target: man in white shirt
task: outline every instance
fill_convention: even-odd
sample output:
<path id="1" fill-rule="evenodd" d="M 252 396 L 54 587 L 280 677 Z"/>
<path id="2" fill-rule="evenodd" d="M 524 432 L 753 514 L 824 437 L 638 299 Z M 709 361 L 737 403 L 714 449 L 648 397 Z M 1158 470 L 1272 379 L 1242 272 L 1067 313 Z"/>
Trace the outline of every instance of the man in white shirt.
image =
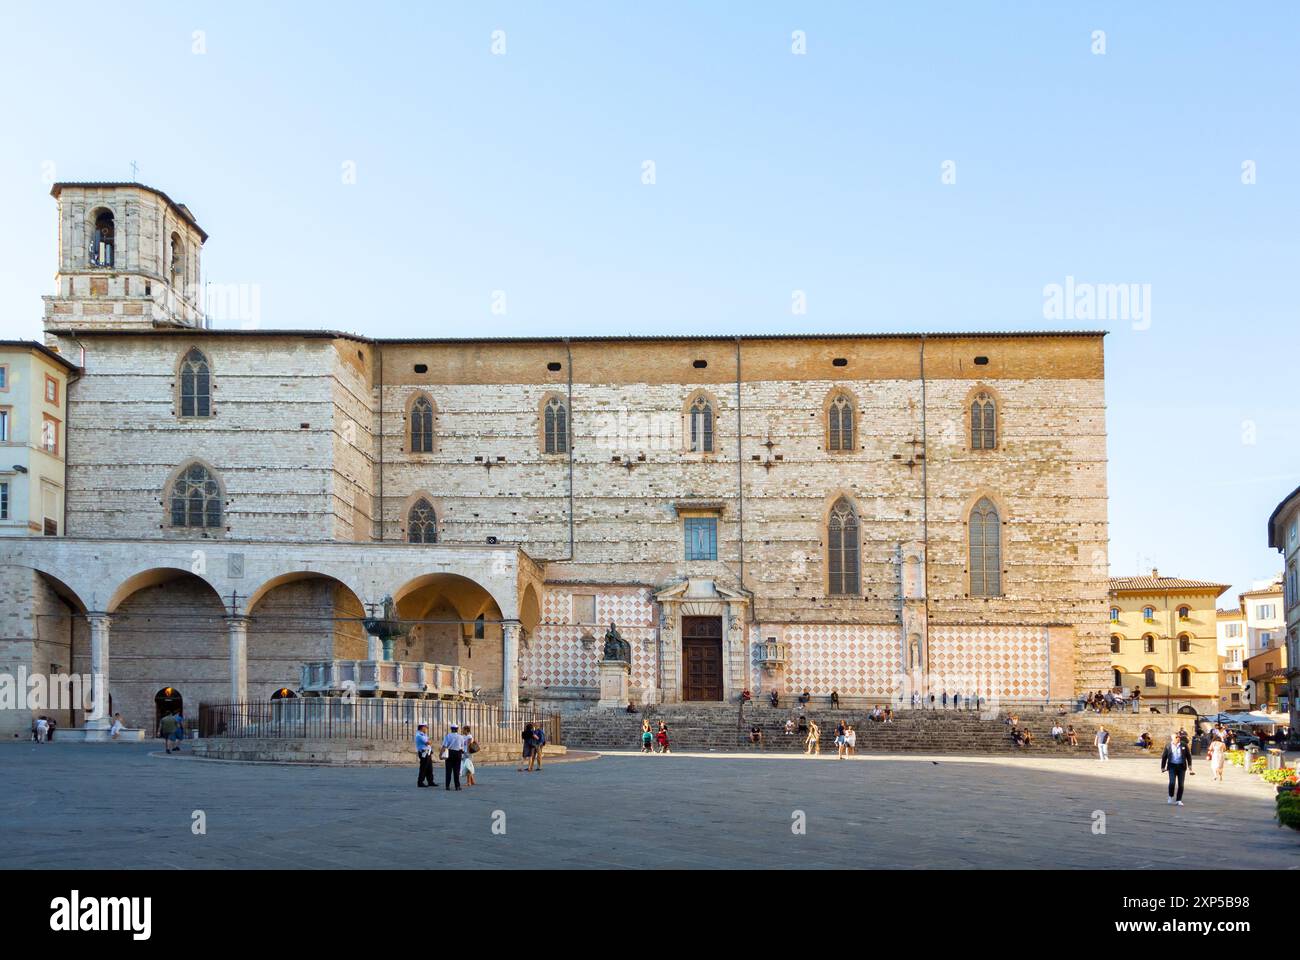
<path id="1" fill-rule="evenodd" d="M 443 738 L 442 747 L 446 751 L 445 770 L 445 789 L 450 790 L 454 778 L 456 791 L 461 790 L 460 777 L 461 763 L 465 747 L 465 737 L 459 733 L 458 725 L 453 723 L 448 734 Z"/>
<path id="2" fill-rule="evenodd" d="M 45 741 L 48 731 L 48 720 L 43 716 L 35 720 L 34 733 L 35 742 L 40 743 Z"/>
<path id="3" fill-rule="evenodd" d="M 428 735 L 428 725 L 421 722 L 418 726 L 414 740 L 418 758 L 419 768 L 417 787 L 435 787 L 432 759 L 432 749 Z"/>

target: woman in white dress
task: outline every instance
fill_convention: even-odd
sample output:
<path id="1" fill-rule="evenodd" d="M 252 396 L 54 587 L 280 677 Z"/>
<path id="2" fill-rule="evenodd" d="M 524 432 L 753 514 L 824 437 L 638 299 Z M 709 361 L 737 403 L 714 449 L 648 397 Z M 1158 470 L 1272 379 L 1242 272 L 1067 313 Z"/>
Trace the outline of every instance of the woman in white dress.
<path id="1" fill-rule="evenodd" d="M 461 730 L 464 741 L 461 764 L 461 774 L 465 778 L 466 786 L 476 786 L 475 775 L 475 766 L 471 755 L 477 751 L 477 744 L 471 733 L 470 727 L 464 726 Z"/>
<path id="2" fill-rule="evenodd" d="M 1209 758 L 1213 781 L 1214 780 L 1222 781 L 1224 767 L 1226 748 L 1222 740 L 1216 739 L 1212 739 L 1209 748 Z"/>

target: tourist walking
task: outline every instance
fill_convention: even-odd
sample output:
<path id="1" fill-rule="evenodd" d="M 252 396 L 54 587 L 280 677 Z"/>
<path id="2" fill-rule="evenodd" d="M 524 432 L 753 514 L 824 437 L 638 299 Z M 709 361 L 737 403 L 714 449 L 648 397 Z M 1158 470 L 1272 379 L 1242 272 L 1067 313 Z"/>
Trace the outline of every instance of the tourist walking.
<path id="1" fill-rule="evenodd" d="M 418 768 L 417 787 L 421 788 L 430 787 L 435 787 L 432 759 L 432 749 L 429 738 L 427 724 L 422 723 L 418 725 L 414 740 L 418 761 Z"/>
<path id="2" fill-rule="evenodd" d="M 523 762 L 526 766 L 522 765 L 517 768 L 517 772 L 531 771 L 532 761 L 532 757 L 535 741 L 532 722 L 526 722 L 521 735 L 522 743 L 522 752 Z"/>
<path id="3" fill-rule="evenodd" d="M 641 733 L 641 753 L 648 754 L 653 752 L 654 735 L 651 728 L 650 721 L 647 719 L 643 721 Z"/>
<path id="4" fill-rule="evenodd" d="M 1161 770 L 1168 773 L 1169 778 L 1167 803 L 1182 806 L 1185 779 L 1191 768 L 1191 751 L 1189 747 L 1178 734 L 1173 734 L 1163 752 L 1161 760 Z"/>
<path id="5" fill-rule="evenodd" d="M 476 785 L 475 776 L 476 768 L 471 755 L 479 751 L 479 745 L 472 735 L 470 726 L 466 725 L 461 730 L 464 745 L 461 764 L 461 770 L 465 777 L 467 787 Z"/>
<path id="6" fill-rule="evenodd" d="M 806 754 L 820 754 L 820 731 L 818 726 L 815 721 L 809 721 L 808 732 L 806 743 Z"/>
<path id="7" fill-rule="evenodd" d="M 835 743 L 837 750 L 837 759 L 841 760 L 845 758 L 847 747 L 847 742 L 845 734 L 845 723 L 841 720 L 836 727 L 836 734 Z"/>
<path id="8" fill-rule="evenodd" d="M 171 745 L 175 738 L 177 727 L 177 719 L 173 713 L 169 712 L 162 717 L 159 723 L 158 730 L 158 736 L 163 739 L 166 753 L 172 752 Z"/>
<path id="9" fill-rule="evenodd" d="M 1222 740 L 1217 738 L 1212 740 L 1209 746 L 1208 756 L 1213 780 L 1222 781 L 1226 752 L 1226 748 Z"/>
<path id="10" fill-rule="evenodd" d="M 534 751 L 532 759 L 536 764 L 536 768 L 537 772 L 541 772 L 543 755 L 547 740 L 544 725 L 540 723 L 534 727 Z"/>
<path id="11" fill-rule="evenodd" d="M 1098 750 L 1099 757 L 1099 761 L 1104 761 L 1108 759 L 1108 747 L 1110 734 L 1103 725 L 1099 727 L 1094 738 L 1094 743 Z"/>
<path id="12" fill-rule="evenodd" d="M 459 732 L 457 724 L 453 723 L 444 738 L 442 745 L 442 752 L 445 763 L 444 780 L 446 790 L 451 790 L 453 780 L 457 791 L 461 790 L 460 776 L 461 766 L 464 750 L 464 738 Z"/>
<path id="13" fill-rule="evenodd" d="M 845 735 L 845 741 L 847 749 L 847 754 L 852 757 L 855 754 L 856 740 L 856 731 L 853 726 L 846 724 Z"/>

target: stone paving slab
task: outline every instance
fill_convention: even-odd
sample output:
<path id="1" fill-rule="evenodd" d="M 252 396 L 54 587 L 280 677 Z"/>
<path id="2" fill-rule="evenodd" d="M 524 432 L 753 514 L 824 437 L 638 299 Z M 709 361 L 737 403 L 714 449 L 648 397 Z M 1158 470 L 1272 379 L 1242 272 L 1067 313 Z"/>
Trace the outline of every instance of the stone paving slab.
<path id="1" fill-rule="evenodd" d="M 1271 789 L 1235 770 L 1225 783 L 1213 783 L 1206 768 L 1190 779 L 1184 809 L 1165 804 L 1165 780 L 1153 758 L 1098 761 L 1068 758 L 892 754 L 851 758 L 742 754 L 604 755 L 593 761 L 549 764 L 541 774 L 521 774 L 508 767 L 480 767 L 478 787 L 460 793 L 415 789 L 416 767 L 364 769 L 221 763 L 156 755 L 154 746 L 55 744 L 0 745 L 0 868 L 600 868 L 1010 868 L 1300 868 L 1300 834 L 1276 827 Z M 207 835 L 190 832 L 194 810 L 206 813 Z M 1094 811 L 1105 813 L 1106 834 L 1093 834 Z M 806 834 L 791 832 L 795 810 L 806 817 Z M 492 831 L 504 815 L 505 835 Z"/>

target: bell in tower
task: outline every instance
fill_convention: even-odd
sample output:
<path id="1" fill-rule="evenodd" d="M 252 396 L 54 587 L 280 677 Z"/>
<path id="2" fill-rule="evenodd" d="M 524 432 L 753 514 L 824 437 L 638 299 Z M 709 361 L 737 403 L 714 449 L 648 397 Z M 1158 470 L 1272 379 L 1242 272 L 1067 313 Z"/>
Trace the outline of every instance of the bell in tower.
<path id="1" fill-rule="evenodd" d="M 57 293 L 45 297 L 45 330 L 52 335 L 83 329 L 147 329 L 159 327 L 204 327 L 200 279 L 200 250 L 207 237 L 188 209 L 158 190 L 136 183 L 62 183 L 55 184 L 51 191 L 59 206 L 59 267 L 56 277 Z"/>

